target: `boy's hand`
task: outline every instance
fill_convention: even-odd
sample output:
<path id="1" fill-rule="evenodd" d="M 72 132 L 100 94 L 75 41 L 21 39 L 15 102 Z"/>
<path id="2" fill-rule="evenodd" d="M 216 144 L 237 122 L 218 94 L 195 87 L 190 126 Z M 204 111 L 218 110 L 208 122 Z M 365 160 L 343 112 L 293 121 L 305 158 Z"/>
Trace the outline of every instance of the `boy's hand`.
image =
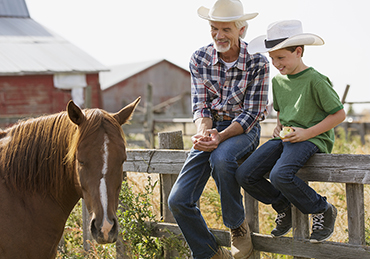
<path id="1" fill-rule="evenodd" d="M 297 127 L 292 127 L 294 130 L 295 131 L 291 133 L 287 135 L 286 135 L 282 141 L 285 142 L 289 142 L 294 143 L 301 142 L 307 140 L 311 138 L 307 129 L 305 129 Z"/>
<path id="2" fill-rule="evenodd" d="M 277 125 L 274 130 L 273 133 L 272 137 L 275 138 L 275 137 L 279 137 L 280 131 L 282 130 L 283 126 L 281 125 Z"/>

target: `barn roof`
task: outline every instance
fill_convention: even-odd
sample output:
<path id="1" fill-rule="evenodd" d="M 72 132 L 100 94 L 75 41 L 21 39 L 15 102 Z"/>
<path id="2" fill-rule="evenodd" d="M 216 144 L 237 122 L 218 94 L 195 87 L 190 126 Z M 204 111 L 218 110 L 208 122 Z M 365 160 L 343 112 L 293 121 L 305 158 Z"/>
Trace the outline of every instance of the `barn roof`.
<path id="1" fill-rule="evenodd" d="M 0 0 L 0 64 L 0 75 L 27 74 L 39 74 L 70 73 L 95 73 L 101 71 L 106 71 L 109 69 L 103 65 L 85 52 L 50 30 L 30 18 L 27 7 L 24 0 Z"/>
<path id="2" fill-rule="evenodd" d="M 99 77 L 101 89 L 104 90 L 110 87 L 147 69 L 161 62 L 165 61 L 177 66 L 171 62 L 170 62 L 165 59 L 159 59 L 155 60 L 143 61 L 142 62 L 122 64 L 109 67 L 109 71 L 100 73 Z M 180 68 L 185 70 L 184 68 L 180 67 Z"/>
<path id="3" fill-rule="evenodd" d="M 3 17 L 25 17 L 30 18 L 30 17 L 26 4 L 24 0 L 0 0 L 0 16 Z"/>

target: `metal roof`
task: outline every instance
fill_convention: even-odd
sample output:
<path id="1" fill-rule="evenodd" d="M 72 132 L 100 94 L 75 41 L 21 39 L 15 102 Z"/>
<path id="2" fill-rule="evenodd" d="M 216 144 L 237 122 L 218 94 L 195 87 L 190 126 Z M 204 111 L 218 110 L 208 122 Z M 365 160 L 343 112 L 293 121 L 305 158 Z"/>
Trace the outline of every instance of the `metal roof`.
<path id="1" fill-rule="evenodd" d="M 160 59 L 156 60 L 153 60 L 134 63 L 123 64 L 109 67 L 109 72 L 101 72 L 99 75 L 101 89 L 104 90 L 130 77 L 156 64 L 164 60 L 165 59 Z"/>
<path id="2" fill-rule="evenodd" d="M 30 16 L 26 5 L 25 0 L 0 0 L 0 16 L 3 17 L 25 17 L 30 18 Z"/>
<path id="3" fill-rule="evenodd" d="M 95 73 L 108 70 L 108 68 L 82 50 L 35 21 L 29 17 L 27 7 L 24 0 L 0 0 L 0 75 L 41 74 L 68 73 Z"/>

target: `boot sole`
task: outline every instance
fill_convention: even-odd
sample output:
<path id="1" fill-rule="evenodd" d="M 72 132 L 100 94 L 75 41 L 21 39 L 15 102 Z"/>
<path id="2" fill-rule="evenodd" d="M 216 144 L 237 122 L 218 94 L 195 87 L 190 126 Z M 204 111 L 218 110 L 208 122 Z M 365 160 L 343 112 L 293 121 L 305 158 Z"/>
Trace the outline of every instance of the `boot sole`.
<path id="1" fill-rule="evenodd" d="M 238 259 L 246 259 L 250 257 L 253 253 L 253 249 L 252 249 L 249 254 L 243 257 L 237 258 Z M 234 257 L 233 256 L 233 258 L 234 258 Z"/>

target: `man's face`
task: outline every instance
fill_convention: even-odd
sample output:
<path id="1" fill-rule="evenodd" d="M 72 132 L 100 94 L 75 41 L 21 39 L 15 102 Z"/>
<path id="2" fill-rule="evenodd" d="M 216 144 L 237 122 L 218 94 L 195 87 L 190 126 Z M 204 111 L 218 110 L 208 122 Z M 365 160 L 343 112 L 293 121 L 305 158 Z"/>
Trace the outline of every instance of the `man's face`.
<path id="1" fill-rule="evenodd" d="M 242 33 L 243 28 L 239 29 L 235 26 L 235 22 L 218 22 L 210 21 L 211 29 L 211 35 L 214 41 L 216 50 L 219 52 L 226 52 L 232 48 L 234 46 L 239 47 L 239 37 Z"/>

